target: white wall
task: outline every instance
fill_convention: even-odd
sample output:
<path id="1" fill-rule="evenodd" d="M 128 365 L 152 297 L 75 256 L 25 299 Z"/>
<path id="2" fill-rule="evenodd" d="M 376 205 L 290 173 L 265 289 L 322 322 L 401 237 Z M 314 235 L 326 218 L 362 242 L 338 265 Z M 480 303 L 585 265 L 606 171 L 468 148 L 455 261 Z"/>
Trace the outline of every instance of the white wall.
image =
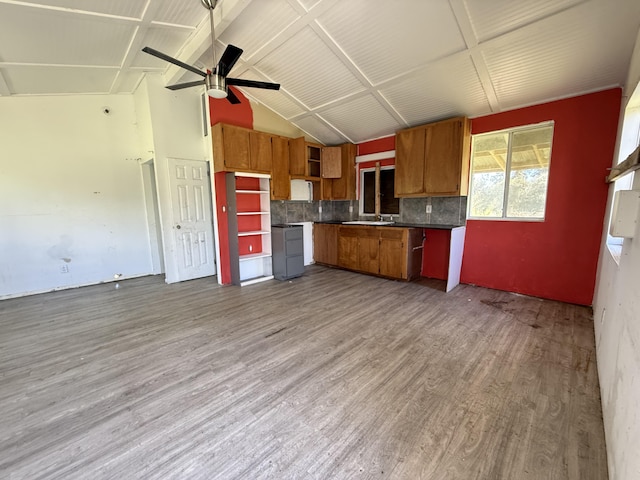
<path id="1" fill-rule="evenodd" d="M 151 271 L 151 264 L 140 167 L 138 160 L 141 156 L 133 97 L 128 96 L 0 97 L 0 298 L 112 280 L 115 273 L 121 273 L 126 277 L 146 274 Z M 105 106 L 110 108 L 109 116 L 102 113 Z M 61 273 L 64 267 L 68 268 L 68 273 Z"/>
<path id="2" fill-rule="evenodd" d="M 615 262 L 606 245 L 606 231 L 603 237 L 594 304 L 594 318 L 598 368 L 601 391 L 610 480 L 636 480 L 640 478 L 640 351 L 640 228 L 636 228 L 635 238 L 624 240 L 619 265 Z M 637 87 L 640 75 L 640 37 L 639 33 L 631 64 L 628 81 L 625 90 L 627 96 Z M 640 173 L 636 172 L 633 184 L 634 189 L 640 190 Z M 623 157 L 625 148 L 620 147 Z M 627 138 L 628 132 L 622 138 Z"/>
<path id="3" fill-rule="evenodd" d="M 174 91 L 166 89 L 160 75 L 147 75 L 136 93 L 136 106 L 140 111 L 139 115 L 143 124 L 147 116 L 150 120 L 150 126 L 141 124 L 141 140 L 154 159 L 157 192 L 159 197 L 160 219 L 164 249 L 164 261 L 166 280 L 169 284 L 179 280 L 175 255 L 176 245 L 172 218 L 168 163 L 170 158 L 211 161 L 211 136 L 203 136 L 202 104 L 201 97 L 203 90 L 199 88 L 191 88 Z M 148 109 L 149 114 L 144 113 Z"/>

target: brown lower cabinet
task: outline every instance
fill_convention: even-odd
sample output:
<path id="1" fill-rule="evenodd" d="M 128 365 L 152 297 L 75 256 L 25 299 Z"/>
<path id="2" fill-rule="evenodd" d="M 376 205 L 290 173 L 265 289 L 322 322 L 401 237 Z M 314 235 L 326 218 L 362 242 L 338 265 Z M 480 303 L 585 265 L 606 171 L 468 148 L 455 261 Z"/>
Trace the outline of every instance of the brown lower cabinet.
<path id="1" fill-rule="evenodd" d="M 313 230 L 314 246 L 314 256 L 315 262 L 333 266 L 338 265 L 338 224 L 326 224 L 316 223 Z"/>
<path id="2" fill-rule="evenodd" d="M 423 230 L 418 228 L 354 226 L 331 224 L 314 224 L 314 256 L 316 262 L 360 272 L 374 274 L 396 279 L 410 280 L 419 277 L 422 261 L 422 250 Z"/>

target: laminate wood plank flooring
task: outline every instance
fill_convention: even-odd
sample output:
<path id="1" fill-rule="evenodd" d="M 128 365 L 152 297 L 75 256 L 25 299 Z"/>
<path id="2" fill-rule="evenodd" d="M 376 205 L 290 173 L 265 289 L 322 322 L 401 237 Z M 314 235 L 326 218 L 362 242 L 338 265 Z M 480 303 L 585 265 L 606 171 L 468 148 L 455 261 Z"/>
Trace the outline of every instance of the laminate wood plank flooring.
<path id="1" fill-rule="evenodd" d="M 121 281 L 119 290 L 107 284 L 2 301 L 0 307 L 0 478 L 15 479 L 465 479 L 606 479 L 607 472 L 591 309 L 464 285 L 447 294 L 426 282 L 398 282 L 314 265 L 300 278 L 287 282 L 271 281 L 245 287 L 219 287 L 211 277 L 167 286 L 159 276 Z"/>

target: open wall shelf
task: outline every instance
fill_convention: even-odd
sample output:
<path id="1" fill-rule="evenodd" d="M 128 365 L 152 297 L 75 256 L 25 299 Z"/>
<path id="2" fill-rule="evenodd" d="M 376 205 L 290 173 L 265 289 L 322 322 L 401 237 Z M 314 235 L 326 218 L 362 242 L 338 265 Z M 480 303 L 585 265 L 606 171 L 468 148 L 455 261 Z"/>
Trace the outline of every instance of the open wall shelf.
<path id="1" fill-rule="evenodd" d="M 227 174 L 226 180 L 227 192 L 230 254 L 232 284 L 246 285 L 272 279 L 271 223 L 270 210 L 270 179 L 269 175 L 236 172 Z"/>

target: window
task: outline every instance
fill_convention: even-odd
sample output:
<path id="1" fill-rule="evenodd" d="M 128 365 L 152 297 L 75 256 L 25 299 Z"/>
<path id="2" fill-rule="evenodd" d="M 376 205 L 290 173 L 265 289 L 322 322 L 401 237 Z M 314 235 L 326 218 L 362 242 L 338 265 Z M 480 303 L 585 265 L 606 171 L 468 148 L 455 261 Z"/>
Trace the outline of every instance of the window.
<path id="1" fill-rule="evenodd" d="M 394 193 L 395 171 L 395 167 L 381 167 L 380 172 L 380 182 L 379 189 L 376 188 L 375 177 L 375 168 L 368 168 L 360 170 L 360 215 L 375 215 L 375 201 L 377 190 L 379 190 L 380 196 L 380 215 L 399 214 L 399 199 L 395 197 Z"/>
<path id="2" fill-rule="evenodd" d="M 544 220 L 553 131 L 553 123 L 534 125 L 472 136 L 471 178 L 468 217 L 478 219 L 499 219 Z"/>
<path id="3" fill-rule="evenodd" d="M 640 107 L 636 106 L 632 106 L 625 109 L 619 148 L 618 157 L 616 164 L 620 163 L 626 159 L 640 144 Z M 624 239 L 621 237 L 613 237 L 609 235 L 612 217 L 612 204 L 610 204 L 608 213 L 609 217 L 607 232 L 607 245 L 610 252 L 615 261 L 619 264 L 620 263 L 622 247 Z M 629 190 L 633 188 L 633 183 L 635 172 L 632 172 L 615 180 L 613 189 L 614 193 L 619 190 Z M 640 94 L 640 86 L 638 86 L 631 97 L 634 98 Z"/>

